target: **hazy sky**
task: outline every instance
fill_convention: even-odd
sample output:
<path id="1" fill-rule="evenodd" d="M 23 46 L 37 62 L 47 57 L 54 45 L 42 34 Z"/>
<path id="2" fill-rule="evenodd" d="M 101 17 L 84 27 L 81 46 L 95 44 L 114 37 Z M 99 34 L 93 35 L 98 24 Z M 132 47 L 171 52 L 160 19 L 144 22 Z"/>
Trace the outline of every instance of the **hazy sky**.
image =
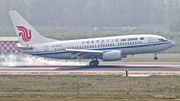
<path id="1" fill-rule="evenodd" d="M 65 26 L 78 26 L 99 27 L 112 27 L 133 26 L 137 26 L 140 24 L 157 24 L 159 25 L 164 24 L 168 24 L 175 21 L 180 18 L 180 11 L 179 2 L 180 0 L 0 0 L 0 26 L 10 26 L 12 25 L 8 12 L 10 10 L 16 10 L 26 19 L 32 24 L 36 26 L 58 26 L 56 25 Z"/>

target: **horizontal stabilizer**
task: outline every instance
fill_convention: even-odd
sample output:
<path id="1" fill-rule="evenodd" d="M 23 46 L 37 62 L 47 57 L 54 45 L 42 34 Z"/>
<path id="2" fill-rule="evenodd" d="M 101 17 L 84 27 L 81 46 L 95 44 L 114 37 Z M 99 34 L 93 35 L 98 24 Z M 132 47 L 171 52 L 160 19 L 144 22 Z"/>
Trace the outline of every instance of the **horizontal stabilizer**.
<path id="1" fill-rule="evenodd" d="M 21 46 L 20 43 L 17 43 L 16 46 L 16 48 L 21 49 L 28 50 L 30 50 L 35 49 L 31 46 Z"/>

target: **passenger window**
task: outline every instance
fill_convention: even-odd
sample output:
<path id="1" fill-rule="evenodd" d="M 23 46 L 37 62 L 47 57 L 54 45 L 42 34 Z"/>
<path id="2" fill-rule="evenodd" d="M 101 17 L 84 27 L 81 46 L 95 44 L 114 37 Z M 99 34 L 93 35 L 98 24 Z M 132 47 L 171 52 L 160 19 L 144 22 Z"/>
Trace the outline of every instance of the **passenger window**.
<path id="1" fill-rule="evenodd" d="M 121 41 L 126 41 L 126 39 L 121 39 Z"/>

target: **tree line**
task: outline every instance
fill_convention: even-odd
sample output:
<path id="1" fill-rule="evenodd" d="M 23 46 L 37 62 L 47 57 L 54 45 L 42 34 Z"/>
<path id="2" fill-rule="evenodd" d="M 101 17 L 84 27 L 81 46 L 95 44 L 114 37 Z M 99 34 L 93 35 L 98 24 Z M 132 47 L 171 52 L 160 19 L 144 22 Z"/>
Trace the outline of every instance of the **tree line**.
<path id="1" fill-rule="evenodd" d="M 101 29 L 93 30 L 92 28 L 86 27 L 35 27 L 36 30 L 42 35 L 46 37 L 61 40 L 66 40 L 83 39 L 89 38 L 106 37 L 114 36 L 131 35 L 146 34 L 150 34 L 159 35 L 164 37 L 175 42 L 177 44 L 175 45 L 180 45 L 180 39 L 179 41 L 180 36 L 180 32 L 175 32 L 163 31 L 159 32 L 153 31 L 140 31 L 131 29 L 127 30 L 109 30 Z M 17 36 L 13 27 L 0 27 L 0 37 L 17 37 Z"/>

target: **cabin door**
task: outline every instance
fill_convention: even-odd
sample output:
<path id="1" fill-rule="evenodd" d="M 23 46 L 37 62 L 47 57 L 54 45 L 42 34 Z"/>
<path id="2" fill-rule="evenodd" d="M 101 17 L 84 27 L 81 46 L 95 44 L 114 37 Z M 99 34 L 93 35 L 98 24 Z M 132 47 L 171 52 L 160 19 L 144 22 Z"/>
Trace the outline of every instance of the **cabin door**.
<path id="1" fill-rule="evenodd" d="M 48 46 L 44 46 L 44 51 L 49 51 L 49 50 Z"/>
<path id="2" fill-rule="evenodd" d="M 153 43 L 153 38 L 151 37 L 149 37 L 148 40 L 149 45 L 152 45 Z"/>
<path id="3" fill-rule="evenodd" d="M 48 52 L 49 50 L 48 46 L 44 46 L 45 55 L 48 55 L 50 53 Z"/>

